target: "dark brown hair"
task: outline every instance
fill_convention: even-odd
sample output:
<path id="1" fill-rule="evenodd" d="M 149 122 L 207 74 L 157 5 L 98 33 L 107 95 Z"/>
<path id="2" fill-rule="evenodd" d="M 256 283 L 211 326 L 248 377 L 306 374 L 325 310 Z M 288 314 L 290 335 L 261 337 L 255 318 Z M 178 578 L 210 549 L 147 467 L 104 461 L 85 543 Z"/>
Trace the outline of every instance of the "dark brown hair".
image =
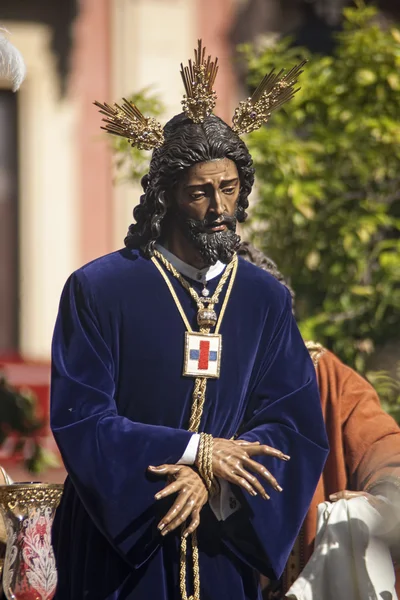
<path id="1" fill-rule="evenodd" d="M 142 185 L 144 192 L 140 199 L 140 204 L 135 207 L 133 214 L 136 223 L 131 224 L 124 244 L 129 248 L 141 248 L 146 256 L 152 256 L 155 244 L 162 232 L 162 222 L 167 212 L 168 200 L 172 198 L 176 185 L 187 169 L 197 163 L 226 158 L 232 160 L 237 167 L 240 181 L 240 190 L 237 209 L 237 220 L 242 223 L 247 217 L 248 198 L 254 182 L 254 170 L 250 154 L 245 144 L 224 121 L 214 115 L 208 116 L 202 124 L 195 124 L 182 113 L 171 119 L 164 127 L 165 142 L 161 147 L 153 151 L 149 173 L 142 178 Z"/>

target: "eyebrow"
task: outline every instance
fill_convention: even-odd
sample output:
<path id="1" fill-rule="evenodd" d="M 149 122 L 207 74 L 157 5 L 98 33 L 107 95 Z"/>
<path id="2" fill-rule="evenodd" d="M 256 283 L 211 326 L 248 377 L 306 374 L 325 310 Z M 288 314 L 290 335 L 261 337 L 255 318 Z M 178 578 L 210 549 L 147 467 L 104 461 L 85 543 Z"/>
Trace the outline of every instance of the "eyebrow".
<path id="1" fill-rule="evenodd" d="M 239 178 L 232 178 L 234 179 L 226 180 L 221 180 L 220 184 L 220 188 L 221 187 L 229 185 L 234 185 L 239 182 Z M 186 185 L 185 188 L 188 189 L 203 187 L 207 185 L 208 185 L 208 181 L 203 183 L 194 184 L 190 185 Z"/>

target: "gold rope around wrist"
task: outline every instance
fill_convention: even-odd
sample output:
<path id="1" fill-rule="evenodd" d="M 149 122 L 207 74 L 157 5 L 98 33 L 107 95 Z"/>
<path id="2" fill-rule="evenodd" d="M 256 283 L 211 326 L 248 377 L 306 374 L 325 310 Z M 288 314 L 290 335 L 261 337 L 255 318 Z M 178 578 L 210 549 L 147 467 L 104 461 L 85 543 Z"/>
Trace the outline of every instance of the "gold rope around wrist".
<path id="1" fill-rule="evenodd" d="M 213 488 L 213 482 L 214 478 L 212 466 L 213 446 L 213 435 L 205 433 L 201 433 L 200 437 L 198 459 L 198 466 L 199 472 L 204 481 L 206 486 L 209 491 Z"/>

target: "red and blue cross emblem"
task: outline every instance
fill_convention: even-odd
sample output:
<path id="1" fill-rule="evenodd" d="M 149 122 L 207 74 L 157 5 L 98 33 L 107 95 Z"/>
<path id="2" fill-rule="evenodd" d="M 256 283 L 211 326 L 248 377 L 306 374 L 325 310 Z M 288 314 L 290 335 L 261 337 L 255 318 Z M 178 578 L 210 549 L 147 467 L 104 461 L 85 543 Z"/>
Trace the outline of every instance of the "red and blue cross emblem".
<path id="1" fill-rule="evenodd" d="M 209 361 L 217 361 L 218 353 L 214 350 L 210 350 L 210 341 L 206 340 L 201 340 L 199 346 L 199 350 L 195 349 L 190 349 L 190 360 L 198 361 L 198 370 L 207 370 L 209 365 Z"/>
<path id="2" fill-rule="evenodd" d="M 189 376 L 219 378 L 221 346 L 221 336 L 217 334 L 203 334 L 190 332 L 186 332 L 185 337 L 185 361 L 183 375 Z"/>

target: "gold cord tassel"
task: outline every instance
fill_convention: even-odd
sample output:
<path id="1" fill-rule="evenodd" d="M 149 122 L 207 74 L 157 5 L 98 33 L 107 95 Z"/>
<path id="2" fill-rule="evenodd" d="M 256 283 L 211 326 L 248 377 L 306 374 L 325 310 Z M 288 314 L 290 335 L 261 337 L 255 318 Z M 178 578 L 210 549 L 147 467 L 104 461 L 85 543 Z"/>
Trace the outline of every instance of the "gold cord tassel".
<path id="1" fill-rule="evenodd" d="M 199 555 L 196 531 L 192 535 L 193 593 L 189 598 L 187 594 L 186 581 L 187 539 L 181 534 L 180 549 L 180 590 L 182 600 L 200 600 L 200 588 Z M 213 437 L 211 434 L 201 433 L 199 445 L 199 472 L 204 481 L 206 486 L 211 494 L 214 489 L 214 480 L 212 466 Z M 189 430 L 195 433 L 198 432 L 205 402 L 206 394 L 207 378 L 196 378 L 193 394 L 193 400 L 191 413 Z M 182 533 L 185 527 L 186 526 L 182 526 Z"/>

